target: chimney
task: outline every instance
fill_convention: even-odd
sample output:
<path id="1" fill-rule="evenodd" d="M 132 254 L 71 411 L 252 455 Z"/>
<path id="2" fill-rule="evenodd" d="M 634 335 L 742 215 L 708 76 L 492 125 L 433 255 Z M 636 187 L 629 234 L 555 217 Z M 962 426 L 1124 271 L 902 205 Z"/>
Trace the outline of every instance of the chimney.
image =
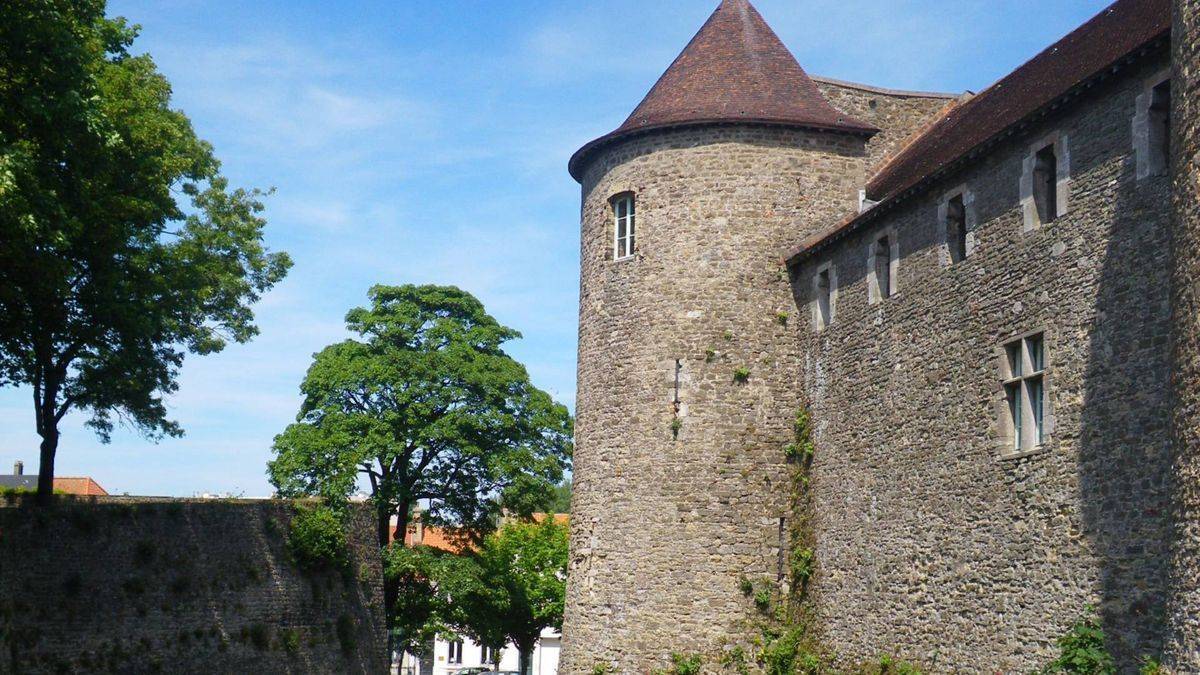
<path id="1" fill-rule="evenodd" d="M 22 476 L 24 472 L 23 470 L 24 468 L 23 462 L 18 460 L 14 463 L 13 472 L 14 476 Z"/>

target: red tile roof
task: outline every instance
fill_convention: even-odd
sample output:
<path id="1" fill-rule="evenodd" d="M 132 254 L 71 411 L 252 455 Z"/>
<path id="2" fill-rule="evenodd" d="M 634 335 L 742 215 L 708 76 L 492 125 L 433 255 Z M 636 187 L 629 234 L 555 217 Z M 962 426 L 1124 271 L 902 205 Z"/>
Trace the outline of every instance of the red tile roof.
<path id="1" fill-rule="evenodd" d="M 417 535 L 418 527 L 417 523 L 410 523 L 407 528 L 404 539 L 404 545 L 408 547 L 418 544 L 449 552 L 458 554 L 475 548 L 469 538 L 440 527 L 428 526 L 422 529 L 419 542 Z M 534 522 L 540 523 L 550 517 L 559 525 L 567 525 L 570 517 L 566 514 L 556 514 L 550 516 L 544 513 L 536 513 L 532 515 Z M 396 528 L 392 527 L 391 540 L 396 540 Z"/>
<path id="2" fill-rule="evenodd" d="M 618 129 L 584 146 L 570 160 L 569 169 L 573 178 L 580 179 L 587 158 L 599 148 L 625 136 L 647 130 L 706 123 L 748 122 L 824 129 L 868 135 L 879 130 L 836 110 L 821 94 L 817 87 L 748 0 L 724 0 L 630 116 Z"/>
<path id="3" fill-rule="evenodd" d="M 828 230 L 809 238 L 789 258 L 795 262 L 869 222 L 941 172 L 993 144 L 1034 115 L 1053 109 L 1060 99 L 1092 81 L 1135 52 L 1169 35 L 1170 29 L 1170 0 L 1119 0 L 1098 15 L 978 95 L 948 110 L 877 172 L 867 185 L 867 195 L 878 204 L 861 214 L 852 214 Z"/>
<path id="4" fill-rule="evenodd" d="M 104 496 L 108 495 L 107 491 L 99 485 L 96 481 L 89 477 L 55 477 L 53 483 L 53 490 L 68 494 L 90 496 Z"/>

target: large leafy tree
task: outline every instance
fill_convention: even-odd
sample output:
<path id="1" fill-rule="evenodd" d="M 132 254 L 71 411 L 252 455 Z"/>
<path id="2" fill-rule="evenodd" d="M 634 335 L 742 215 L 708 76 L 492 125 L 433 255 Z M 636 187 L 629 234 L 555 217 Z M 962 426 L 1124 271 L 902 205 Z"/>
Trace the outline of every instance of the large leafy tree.
<path id="1" fill-rule="evenodd" d="M 170 107 L 171 88 L 149 56 L 129 52 L 139 29 L 120 19 L 105 19 L 105 0 L 6 0 L 0 3 L 0 385 L 32 386 L 36 429 L 41 438 L 38 495 L 43 503 L 50 498 L 62 419 L 73 409 L 91 414 L 89 424 L 105 441 L 119 420 L 153 438 L 181 435 L 180 427 L 169 419 L 162 398 L 175 390 L 178 371 L 187 353 L 207 354 L 221 350 L 228 341 L 247 342 L 256 332 L 249 305 L 284 276 L 291 262 L 283 253 L 268 254 L 262 243 L 261 192 L 229 188 L 210 145 L 197 137 L 186 115 Z"/>
<path id="2" fill-rule="evenodd" d="M 520 334 L 498 323 L 472 295 L 452 286 L 376 286 L 370 290 L 371 307 L 349 311 L 346 324 L 358 336 L 319 351 L 301 386 L 304 399 L 297 420 L 276 438 L 268 475 L 282 496 L 314 495 L 343 502 L 362 482 L 368 484 L 376 508 L 379 545 L 388 546 L 393 517 L 399 533 L 405 533 L 413 508 L 424 502 L 423 522 L 479 536 L 493 529 L 502 510 L 525 516 L 548 505 L 570 462 L 572 421 L 566 408 L 532 385 L 524 367 L 503 351 L 502 345 Z M 385 587 L 388 608 L 395 604 L 397 588 Z"/>
<path id="3" fill-rule="evenodd" d="M 568 533 L 566 527 L 548 517 L 540 523 L 511 522 L 485 538 L 477 550 L 458 558 L 455 564 L 443 566 L 437 589 L 445 598 L 443 623 L 485 645 L 497 647 L 511 642 L 518 648 L 520 672 L 525 675 L 531 672 L 533 651 L 542 632 L 547 628 L 562 629 L 568 556 Z"/>

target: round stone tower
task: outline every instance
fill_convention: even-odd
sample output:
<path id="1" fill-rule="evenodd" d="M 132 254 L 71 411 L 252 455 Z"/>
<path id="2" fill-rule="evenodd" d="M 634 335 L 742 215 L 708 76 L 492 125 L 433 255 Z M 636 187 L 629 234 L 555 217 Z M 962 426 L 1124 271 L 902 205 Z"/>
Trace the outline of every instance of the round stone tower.
<path id="1" fill-rule="evenodd" d="M 810 330 L 810 317 L 797 311 L 782 260 L 807 235 L 853 209 L 863 180 L 865 143 L 876 130 L 835 110 L 747 0 L 725 0 L 623 125 L 580 149 L 570 161 L 570 172 L 582 185 L 581 287 L 577 416 L 571 554 L 564 633 L 563 673 L 590 673 L 602 663 L 614 672 L 633 673 L 664 665 L 672 652 L 714 654 L 743 631 L 754 606 L 739 589 L 742 577 L 761 584 L 780 584 L 786 563 L 788 474 L 784 456 L 800 393 L 797 331 Z"/>
<path id="2" fill-rule="evenodd" d="M 1167 663 L 1174 672 L 1200 672 L 1200 0 L 1175 0 L 1172 38 L 1174 63 L 1172 89 L 1174 137 L 1171 146 L 1174 151 L 1174 212 L 1172 250 L 1174 254 L 1173 313 L 1175 318 L 1173 382 L 1176 396 L 1174 416 L 1175 456 L 1173 472 L 1176 507 L 1176 540 L 1174 544 L 1171 604 L 1168 615 Z"/>

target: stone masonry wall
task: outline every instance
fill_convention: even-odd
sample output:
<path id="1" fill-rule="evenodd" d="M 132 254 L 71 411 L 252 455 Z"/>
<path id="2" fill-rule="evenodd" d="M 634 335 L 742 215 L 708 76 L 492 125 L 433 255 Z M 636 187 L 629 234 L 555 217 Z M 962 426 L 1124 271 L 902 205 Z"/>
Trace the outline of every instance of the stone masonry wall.
<path id="1" fill-rule="evenodd" d="M 1175 413 L 1176 453 L 1174 469 L 1178 514 L 1173 572 L 1173 602 L 1170 615 L 1171 633 L 1168 649 L 1169 661 L 1177 673 L 1200 672 L 1200 280 L 1200 101 L 1200 0 L 1176 0 L 1173 35 L 1175 62 L 1173 86 L 1175 137 L 1175 220 L 1173 225 L 1174 283 L 1176 409 Z"/>
<path id="2" fill-rule="evenodd" d="M 898 91 L 816 77 L 815 82 L 823 95 L 835 108 L 860 120 L 874 125 L 884 131 L 872 138 L 868 144 L 867 174 L 903 148 L 906 142 L 938 116 L 939 112 L 955 103 L 959 97 L 951 94 Z"/>
<path id="3" fill-rule="evenodd" d="M 916 661 L 932 672 L 1028 672 L 1053 658 L 1055 642 L 1090 603 L 1098 608 L 1123 673 L 1162 649 L 1170 537 L 1170 313 L 1168 235 L 1169 178 L 1136 179 L 1132 127 L 1136 99 L 1153 74 L 1168 67 L 1165 54 L 1121 71 L 1059 113 L 1013 137 L 965 170 L 878 218 L 871 226 L 794 269 L 803 366 L 792 379 L 811 399 L 816 449 L 817 598 L 830 646 L 849 661 L 891 652 Z M 1050 435 L 1040 451 L 1003 460 L 1001 358 L 1006 341 L 1033 331 L 1045 331 Z M 1024 233 L 1019 188 L 1023 160 L 1036 140 L 1056 130 L 1067 134 L 1070 160 L 1069 213 L 1049 225 Z M 952 187 L 965 184 L 973 194 L 974 249 L 968 259 L 950 266 L 942 241 L 937 202 Z M 868 304 L 867 247 L 883 228 L 895 228 L 899 242 L 898 293 L 876 304 Z M 818 333 L 811 323 L 812 275 L 826 261 L 835 264 L 838 288 L 834 324 Z"/>
<path id="4" fill-rule="evenodd" d="M 788 475 L 783 454 L 799 393 L 791 383 L 799 365 L 793 328 L 798 320 L 781 260 L 808 216 L 837 217 L 853 208 L 863 177 L 864 142 L 860 138 L 777 128 L 729 125 L 660 132 L 623 141 L 596 157 L 583 180 L 579 366 L 571 553 L 562 673 L 586 673 L 602 662 L 618 673 L 642 673 L 668 664 L 670 652 L 712 654 L 739 637 L 752 606 L 739 590 L 739 577 L 779 579 L 783 572 Z M 612 196 L 631 190 L 637 199 L 637 256 L 614 262 Z M 677 360 L 679 364 L 679 438 L 672 433 Z M 739 367 L 749 372 L 744 384 L 734 381 Z"/>
<path id="5" fill-rule="evenodd" d="M 288 527 L 296 508 L 288 501 L 196 501 L 107 498 L 97 502 L 62 503 L 49 509 L 0 504 L 0 673 L 132 672 L 209 673 L 386 673 L 387 669 L 381 569 L 370 512 L 357 512 L 350 535 L 353 563 L 349 574 L 304 574 L 296 568 L 287 549 Z"/>

